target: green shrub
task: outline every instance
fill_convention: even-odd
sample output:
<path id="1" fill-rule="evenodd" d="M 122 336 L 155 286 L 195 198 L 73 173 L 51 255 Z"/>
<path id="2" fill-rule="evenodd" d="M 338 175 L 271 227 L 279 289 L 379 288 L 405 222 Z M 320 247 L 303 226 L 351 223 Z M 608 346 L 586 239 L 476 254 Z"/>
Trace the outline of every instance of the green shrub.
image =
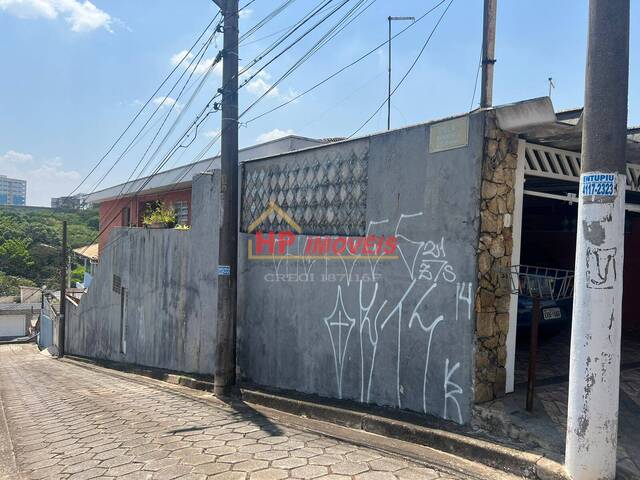
<path id="1" fill-rule="evenodd" d="M 143 216 L 143 226 L 160 225 L 169 228 L 173 228 L 176 223 L 176 214 L 173 209 L 165 207 L 164 203 L 158 202 L 155 208 Z"/>

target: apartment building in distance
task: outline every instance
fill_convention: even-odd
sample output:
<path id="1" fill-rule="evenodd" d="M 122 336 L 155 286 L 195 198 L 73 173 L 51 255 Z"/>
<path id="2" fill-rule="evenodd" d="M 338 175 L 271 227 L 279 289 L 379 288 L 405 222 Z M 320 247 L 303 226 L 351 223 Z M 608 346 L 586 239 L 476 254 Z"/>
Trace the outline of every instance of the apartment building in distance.
<path id="1" fill-rule="evenodd" d="M 4 175 L 0 175 L 0 205 L 19 206 L 24 206 L 26 203 L 26 189 L 27 183 L 25 180 L 13 179 Z"/>
<path id="2" fill-rule="evenodd" d="M 78 195 L 51 198 L 51 208 L 57 209 L 74 210 L 80 210 L 88 207 L 86 200 L 87 195 L 83 194 L 76 194 Z"/>

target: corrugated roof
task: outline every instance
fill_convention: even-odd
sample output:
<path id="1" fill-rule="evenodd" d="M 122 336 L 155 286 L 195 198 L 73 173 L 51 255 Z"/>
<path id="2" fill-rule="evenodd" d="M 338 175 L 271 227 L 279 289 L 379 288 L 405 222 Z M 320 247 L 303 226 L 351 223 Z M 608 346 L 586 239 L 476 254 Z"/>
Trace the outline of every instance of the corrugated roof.
<path id="1" fill-rule="evenodd" d="M 152 193 L 177 188 L 188 188 L 192 181 L 192 177 L 200 173 L 220 167 L 220 157 L 218 156 L 160 172 L 152 176 L 142 177 L 132 181 L 103 189 L 92 193 L 87 196 L 87 203 L 98 204 L 105 201 L 142 194 Z M 328 141 L 294 135 L 290 135 L 248 147 L 239 150 L 239 161 L 243 162 L 268 156 L 297 150 L 326 143 Z"/>
<path id="2" fill-rule="evenodd" d="M 95 243 L 87 246 L 77 248 L 72 251 L 82 257 L 87 258 L 91 260 L 97 261 L 99 257 L 99 243 Z"/>

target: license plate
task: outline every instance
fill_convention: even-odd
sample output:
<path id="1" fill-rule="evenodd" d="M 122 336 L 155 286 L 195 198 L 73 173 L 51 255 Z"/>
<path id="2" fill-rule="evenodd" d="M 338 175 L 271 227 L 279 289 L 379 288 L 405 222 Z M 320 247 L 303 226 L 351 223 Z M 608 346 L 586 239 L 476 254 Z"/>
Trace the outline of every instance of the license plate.
<path id="1" fill-rule="evenodd" d="M 562 316 L 560 308 L 556 307 L 552 308 L 543 309 L 543 316 L 544 320 L 551 320 L 560 319 Z"/>

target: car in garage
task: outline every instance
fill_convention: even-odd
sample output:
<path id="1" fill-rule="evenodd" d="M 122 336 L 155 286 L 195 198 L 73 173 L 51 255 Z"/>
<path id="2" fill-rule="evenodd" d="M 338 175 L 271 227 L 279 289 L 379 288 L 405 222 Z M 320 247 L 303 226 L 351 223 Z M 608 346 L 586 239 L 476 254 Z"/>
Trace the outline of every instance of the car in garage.
<path id="1" fill-rule="evenodd" d="M 548 335 L 552 335 L 561 331 L 570 326 L 572 317 L 572 298 L 562 300 L 542 300 L 540 303 L 541 312 L 540 317 L 540 333 Z M 531 298 L 523 296 L 519 296 L 518 301 L 518 313 L 517 322 L 518 334 L 525 334 L 530 332 L 532 320 L 533 302 Z"/>

